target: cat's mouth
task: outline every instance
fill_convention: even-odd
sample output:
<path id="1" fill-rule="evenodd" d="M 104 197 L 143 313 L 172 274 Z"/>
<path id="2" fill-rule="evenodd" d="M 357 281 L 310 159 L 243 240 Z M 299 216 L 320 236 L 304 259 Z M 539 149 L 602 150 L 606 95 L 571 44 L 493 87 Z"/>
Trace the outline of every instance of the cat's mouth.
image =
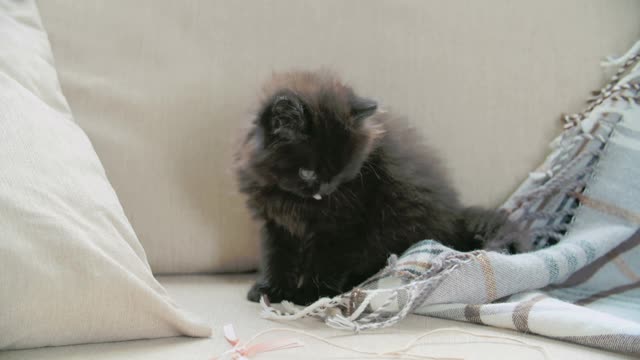
<path id="1" fill-rule="evenodd" d="M 282 186 L 286 184 L 279 184 L 280 189 L 296 195 L 304 199 L 312 199 L 316 201 L 319 201 L 331 195 L 335 189 L 335 185 L 324 183 L 312 189 L 310 188 L 303 189 L 299 188 L 289 188 L 285 186 Z"/>
<path id="2" fill-rule="evenodd" d="M 332 183 L 322 183 L 317 191 L 313 196 L 312 194 L 312 198 L 316 200 L 322 200 L 323 196 L 327 196 L 331 194 L 335 189 L 337 185 L 336 184 L 338 183 L 334 182 Z"/>

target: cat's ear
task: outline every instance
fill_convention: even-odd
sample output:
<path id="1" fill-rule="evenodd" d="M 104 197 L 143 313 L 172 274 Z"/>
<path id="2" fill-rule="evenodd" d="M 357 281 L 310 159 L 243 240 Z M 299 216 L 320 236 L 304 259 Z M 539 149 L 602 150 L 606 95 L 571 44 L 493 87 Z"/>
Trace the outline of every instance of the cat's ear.
<path id="1" fill-rule="evenodd" d="M 269 122 L 270 128 L 272 133 L 283 137 L 292 139 L 302 134 L 305 127 L 305 119 L 304 108 L 300 99 L 296 96 L 292 94 L 283 94 L 275 97 L 271 105 L 270 111 Z"/>
<path id="2" fill-rule="evenodd" d="M 372 115 L 377 111 L 378 105 L 376 101 L 371 99 L 360 97 L 356 95 L 350 96 L 349 102 L 351 110 L 351 114 L 352 118 L 356 121 L 360 121 Z"/>

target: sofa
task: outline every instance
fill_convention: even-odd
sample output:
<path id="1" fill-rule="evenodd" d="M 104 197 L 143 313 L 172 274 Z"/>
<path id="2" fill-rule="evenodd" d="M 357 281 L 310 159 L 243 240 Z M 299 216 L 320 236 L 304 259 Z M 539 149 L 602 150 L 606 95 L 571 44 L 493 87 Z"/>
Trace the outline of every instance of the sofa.
<path id="1" fill-rule="evenodd" d="M 356 334 L 332 329 L 316 319 L 286 322 L 261 319 L 261 306 L 244 299 L 254 278 L 259 256 L 258 230 L 235 187 L 231 163 L 236 142 L 254 112 L 261 85 L 275 70 L 332 68 L 363 94 L 376 98 L 387 109 L 405 115 L 440 153 L 465 204 L 497 207 L 547 155 L 547 145 L 561 129 L 560 114 L 580 110 L 586 97 L 607 79 L 597 65 L 605 55 L 623 53 L 640 35 L 637 18 L 639 1 L 562 0 L 516 3 L 505 0 L 436 2 L 408 1 L 297 1 L 293 0 L 242 2 L 192 0 L 180 2 L 143 0 L 98 2 L 59 0 L 26 2 L 29 10 L 36 8 L 50 45 L 58 80 L 74 121 L 89 139 L 133 232 L 127 235 L 142 245 L 136 252 L 159 283 L 157 290 L 166 301 L 212 329 L 210 336 L 200 331 L 139 332 L 127 339 L 116 336 L 99 339 L 19 346 L 0 352 L 0 359 L 210 359 L 231 348 L 222 331 L 224 324 L 233 324 L 241 341 L 269 328 L 287 327 L 311 333 L 345 346 L 372 351 L 391 350 L 432 329 L 453 328 L 470 332 L 441 332 L 426 337 L 417 352 L 431 356 L 471 359 L 511 359 L 572 358 L 601 359 L 632 357 L 507 330 L 414 315 L 389 328 Z M 360 358 L 355 354 L 299 334 L 306 346 L 256 355 L 260 359 L 287 359 Z M 20 9 L 24 2 L 10 3 L 0 8 L 28 26 L 37 26 Z"/>

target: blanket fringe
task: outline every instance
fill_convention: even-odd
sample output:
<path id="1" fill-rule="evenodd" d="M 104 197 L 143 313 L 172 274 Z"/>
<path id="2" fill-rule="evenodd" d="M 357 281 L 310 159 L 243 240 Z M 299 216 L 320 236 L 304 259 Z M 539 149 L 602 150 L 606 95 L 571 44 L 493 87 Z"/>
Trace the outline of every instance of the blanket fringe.
<path id="1" fill-rule="evenodd" d="M 331 298 L 322 298 L 307 307 L 299 308 L 290 302 L 284 301 L 280 304 L 281 311 L 261 298 L 260 303 L 263 310 L 261 314 L 263 318 L 275 320 L 295 320 L 307 317 L 323 319 L 327 325 L 334 328 L 359 332 L 365 330 L 385 328 L 393 325 L 400 321 L 421 305 L 443 279 L 462 264 L 466 263 L 483 253 L 482 251 L 467 253 L 448 254 L 441 259 L 434 259 L 431 267 L 422 275 L 397 288 L 389 289 L 368 289 L 357 288 L 347 293 Z M 397 257 L 393 256 L 389 258 L 389 265 L 381 273 L 393 272 L 397 265 Z M 386 296 L 385 302 L 374 308 L 372 301 L 379 296 Z M 399 301 L 399 293 L 405 293 L 409 298 L 404 301 Z M 389 310 L 394 305 L 400 308 L 395 311 Z M 357 302 L 356 306 L 350 306 L 350 301 Z M 350 313 L 344 310 L 352 308 L 356 308 Z"/>
<path id="2" fill-rule="evenodd" d="M 624 55 L 617 58 L 609 58 L 602 66 L 620 66 L 608 83 L 599 90 L 594 92 L 594 96 L 587 101 L 588 106 L 581 112 L 563 116 L 565 130 L 551 144 L 552 152 L 543 165 L 536 171 L 530 173 L 528 180 L 517 190 L 518 194 L 502 206 L 510 215 L 511 220 L 519 225 L 518 231 L 528 231 L 525 237 L 514 233 L 500 234 L 500 237 L 509 239 L 519 235 L 517 242 L 519 249 L 538 249 L 557 243 L 564 235 L 567 229 L 564 225 L 568 225 L 580 204 L 579 200 L 567 194 L 584 192 L 587 181 L 592 175 L 616 123 L 622 116 L 621 109 L 610 106 L 620 102 L 640 105 L 640 97 L 636 95 L 640 90 L 640 81 L 632 81 L 626 76 L 634 71 L 640 64 L 640 41 L 638 41 Z M 556 194 L 566 194 L 566 201 L 559 207 L 544 207 L 544 201 Z M 611 119 L 612 114 L 621 115 L 616 121 Z"/>

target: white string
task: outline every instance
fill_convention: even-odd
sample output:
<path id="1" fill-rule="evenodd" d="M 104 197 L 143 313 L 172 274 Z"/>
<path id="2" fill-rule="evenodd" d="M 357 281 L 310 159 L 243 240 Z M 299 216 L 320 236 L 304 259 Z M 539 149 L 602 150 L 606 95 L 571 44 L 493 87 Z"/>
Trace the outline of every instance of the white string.
<path id="1" fill-rule="evenodd" d="M 343 303 L 340 296 L 333 298 L 321 298 L 312 304 L 306 307 L 296 311 L 287 313 L 281 313 L 269 305 L 267 305 L 263 297 L 259 300 L 263 310 L 261 314 L 262 318 L 277 320 L 297 320 L 308 316 L 319 315 L 324 310 L 328 308 L 333 308 Z M 292 310 L 290 306 L 288 310 Z"/>
<path id="2" fill-rule="evenodd" d="M 351 315 L 349 318 L 351 320 L 355 320 L 365 311 L 371 300 L 376 294 L 372 293 L 368 293 L 364 300 L 362 302 Z"/>
<path id="3" fill-rule="evenodd" d="M 453 327 L 447 327 L 433 330 L 423 334 L 409 342 L 408 341 L 407 345 L 399 351 L 407 351 L 414 347 L 417 343 L 425 337 L 431 335 L 435 333 L 444 332 L 456 332 L 468 335 L 484 338 L 497 339 L 513 341 L 515 344 L 510 345 L 517 345 L 523 347 L 525 347 L 539 351 L 544 357 L 546 359 L 550 359 L 549 355 L 546 351 L 544 347 L 530 344 L 526 342 L 516 338 L 503 335 L 491 335 L 479 334 L 474 332 Z M 472 342 L 462 342 L 465 343 L 474 343 Z"/>
<path id="4" fill-rule="evenodd" d="M 441 357 L 418 354 L 408 352 L 418 345 L 429 345 L 427 344 L 419 344 L 418 342 L 428 336 L 439 333 L 446 332 L 455 332 L 473 336 L 480 338 L 507 340 L 512 342 L 498 342 L 497 344 L 517 346 L 535 350 L 542 354 L 545 360 L 549 360 L 550 357 L 545 348 L 541 346 L 530 344 L 522 340 L 512 337 L 504 335 L 488 335 L 475 332 L 454 327 L 448 327 L 432 330 L 424 333 L 408 342 L 405 346 L 399 349 L 381 352 L 377 352 L 362 350 L 352 347 L 341 345 L 325 338 L 310 333 L 302 330 L 287 328 L 272 328 L 259 332 L 242 345 L 245 347 L 249 347 L 251 343 L 255 341 L 260 337 L 273 332 L 288 332 L 309 337 L 327 345 L 344 350 L 364 355 L 382 358 L 386 357 L 422 360 L 464 360 L 464 358 L 452 357 Z M 476 341 L 453 342 L 452 345 L 457 344 L 469 344 L 480 343 Z M 225 352 L 220 356 L 225 356 Z"/>

